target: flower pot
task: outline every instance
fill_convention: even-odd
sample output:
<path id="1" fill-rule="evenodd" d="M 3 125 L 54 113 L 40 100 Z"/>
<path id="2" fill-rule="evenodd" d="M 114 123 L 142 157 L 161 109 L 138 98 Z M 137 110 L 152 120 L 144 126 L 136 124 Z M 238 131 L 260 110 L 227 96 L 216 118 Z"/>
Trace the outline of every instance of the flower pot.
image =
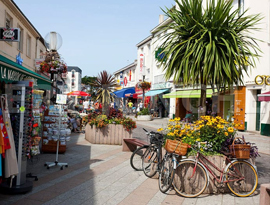
<path id="1" fill-rule="evenodd" d="M 150 115 L 138 115 L 137 118 L 138 121 L 148 121 L 152 120 L 152 116 Z"/>

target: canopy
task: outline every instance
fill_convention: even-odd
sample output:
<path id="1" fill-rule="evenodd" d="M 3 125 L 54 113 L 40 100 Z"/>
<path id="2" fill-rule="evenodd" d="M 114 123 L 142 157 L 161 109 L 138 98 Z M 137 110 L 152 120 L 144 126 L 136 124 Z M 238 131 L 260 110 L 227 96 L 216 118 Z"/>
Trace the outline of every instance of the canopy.
<path id="1" fill-rule="evenodd" d="M 258 101 L 265 101 L 269 102 L 270 100 L 270 91 L 262 94 L 258 94 Z"/>
<path id="2" fill-rule="evenodd" d="M 201 90 L 180 90 L 182 91 L 177 91 L 166 94 L 163 95 L 163 98 L 200 98 L 201 96 Z M 206 93 L 206 97 L 209 98 L 211 98 L 213 93 L 212 89 L 207 89 Z"/>
<path id="3" fill-rule="evenodd" d="M 114 93 L 118 98 L 122 98 L 123 96 L 123 98 L 127 96 L 124 95 L 129 94 L 134 94 L 135 92 L 135 88 L 133 87 L 129 87 L 131 88 L 124 88 L 120 90 L 115 91 Z"/>
<path id="4" fill-rule="evenodd" d="M 67 93 L 67 95 L 76 96 L 91 96 L 91 95 L 83 91 L 73 91 L 69 93 Z"/>
<path id="5" fill-rule="evenodd" d="M 155 90 L 151 90 L 145 93 L 145 97 L 158 95 L 159 94 L 169 91 L 169 89 L 159 89 Z M 140 95 L 137 97 L 142 97 L 142 95 Z"/>

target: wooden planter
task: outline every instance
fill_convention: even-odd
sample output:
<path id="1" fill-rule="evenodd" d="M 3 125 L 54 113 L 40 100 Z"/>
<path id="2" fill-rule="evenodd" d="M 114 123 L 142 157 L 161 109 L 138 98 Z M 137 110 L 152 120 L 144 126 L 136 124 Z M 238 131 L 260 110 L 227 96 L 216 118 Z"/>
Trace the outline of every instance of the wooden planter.
<path id="1" fill-rule="evenodd" d="M 110 124 L 103 128 L 96 128 L 96 126 L 91 126 L 88 124 L 87 123 L 85 130 L 85 139 L 91 143 L 94 144 L 105 144 L 118 145 L 122 145 L 122 142 L 124 138 L 132 138 L 132 132 L 129 132 L 124 129 L 123 125 L 120 125 Z"/>

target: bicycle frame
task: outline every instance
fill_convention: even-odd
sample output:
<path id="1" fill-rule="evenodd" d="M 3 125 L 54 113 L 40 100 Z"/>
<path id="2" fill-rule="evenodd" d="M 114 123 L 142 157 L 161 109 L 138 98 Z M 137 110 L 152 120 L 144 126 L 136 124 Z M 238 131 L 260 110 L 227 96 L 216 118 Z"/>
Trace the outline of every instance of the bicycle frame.
<path id="1" fill-rule="evenodd" d="M 222 170 L 220 169 L 213 163 L 202 154 L 199 152 L 197 152 L 195 159 L 195 165 L 192 176 L 190 177 L 191 179 L 194 175 L 196 170 L 196 164 L 199 163 L 211 174 L 218 183 L 225 183 L 242 180 L 244 178 L 241 174 L 237 168 L 235 169 L 237 173 L 237 175 L 236 175 L 229 173 L 228 173 L 229 175 L 234 177 L 236 179 L 230 180 L 226 180 L 225 176 L 224 175 L 228 169 L 230 165 L 236 161 L 240 161 L 236 159 L 232 161 L 226 156 L 225 157 L 225 162 L 227 161 L 229 162 L 226 167 L 225 166 Z M 218 175 L 214 173 L 209 166 L 209 165 L 219 172 L 220 173 L 220 177 L 216 176 Z M 206 160 L 209 164 L 208 166 L 203 160 Z M 252 164 L 247 161 L 246 162 L 248 163 L 256 169 Z"/>

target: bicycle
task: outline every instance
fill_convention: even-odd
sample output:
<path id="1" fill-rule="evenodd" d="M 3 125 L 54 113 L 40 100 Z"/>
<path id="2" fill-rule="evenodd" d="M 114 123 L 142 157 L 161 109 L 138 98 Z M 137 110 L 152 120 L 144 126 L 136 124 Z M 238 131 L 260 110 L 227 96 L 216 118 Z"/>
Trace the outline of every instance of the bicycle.
<path id="1" fill-rule="evenodd" d="M 143 171 L 142 164 L 142 162 L 143 156 L 145 152 L 150 145 L 149 143 L 148 145 L 144 145 L 140 147 L 137 148 L 132 154 L 130 158 L 130 164 L 133 169 L 137 171 Z M 154 138 L 155 132 L 149 132 L 145 129 L 143 127 L 143 129 L 146 133 L 148 139 L 150 138 L 150 141 L 154 141 L 152 140 L 151 139 L 153 136 Z"/>
<path id="2" fill-rule="evenodd" d="M 162 160 L 162 146 L 164 139 L 162 134 L 154 132 L 151 132 L 150 139 L 150 144 L 148 148 L 146 150 L 142 158 L 142 165 L 143 171 L 146 176 L 150 178 L 154 176 L 156 173 L 160 171 Z"/>
<path id="3" fill-rule="evenodd" d="M 228 156 L 225 155 L 225 162 L 229 163 L 221 170 L 210 161 L 200 152 L 201 144 L 208 144 L 204 142 L 196 142 L 191 148 L 196 151 L 195 159 L 185 159 L 181 160 L 177 166 L 177 182 L 174 178 L 173 184 L 174 188 L 179 195 L 186 197 L 195 197 L 203 193 L 209 183 L 209 173 L 213 176 L 217 183 L 222 184 L 226 183 L 231 192 L 237 196 L 244 197 L 249 196 L 256 190 L 258 182 L 258 177 L 256 167 L 249 162 L 245 160 L 234 159 L 230 160 Z M 210 166 L 219 172 L 221 176 L 218 176 L 211 170 Z M 204 162 L 206 161 L 209 165 Z"/>

